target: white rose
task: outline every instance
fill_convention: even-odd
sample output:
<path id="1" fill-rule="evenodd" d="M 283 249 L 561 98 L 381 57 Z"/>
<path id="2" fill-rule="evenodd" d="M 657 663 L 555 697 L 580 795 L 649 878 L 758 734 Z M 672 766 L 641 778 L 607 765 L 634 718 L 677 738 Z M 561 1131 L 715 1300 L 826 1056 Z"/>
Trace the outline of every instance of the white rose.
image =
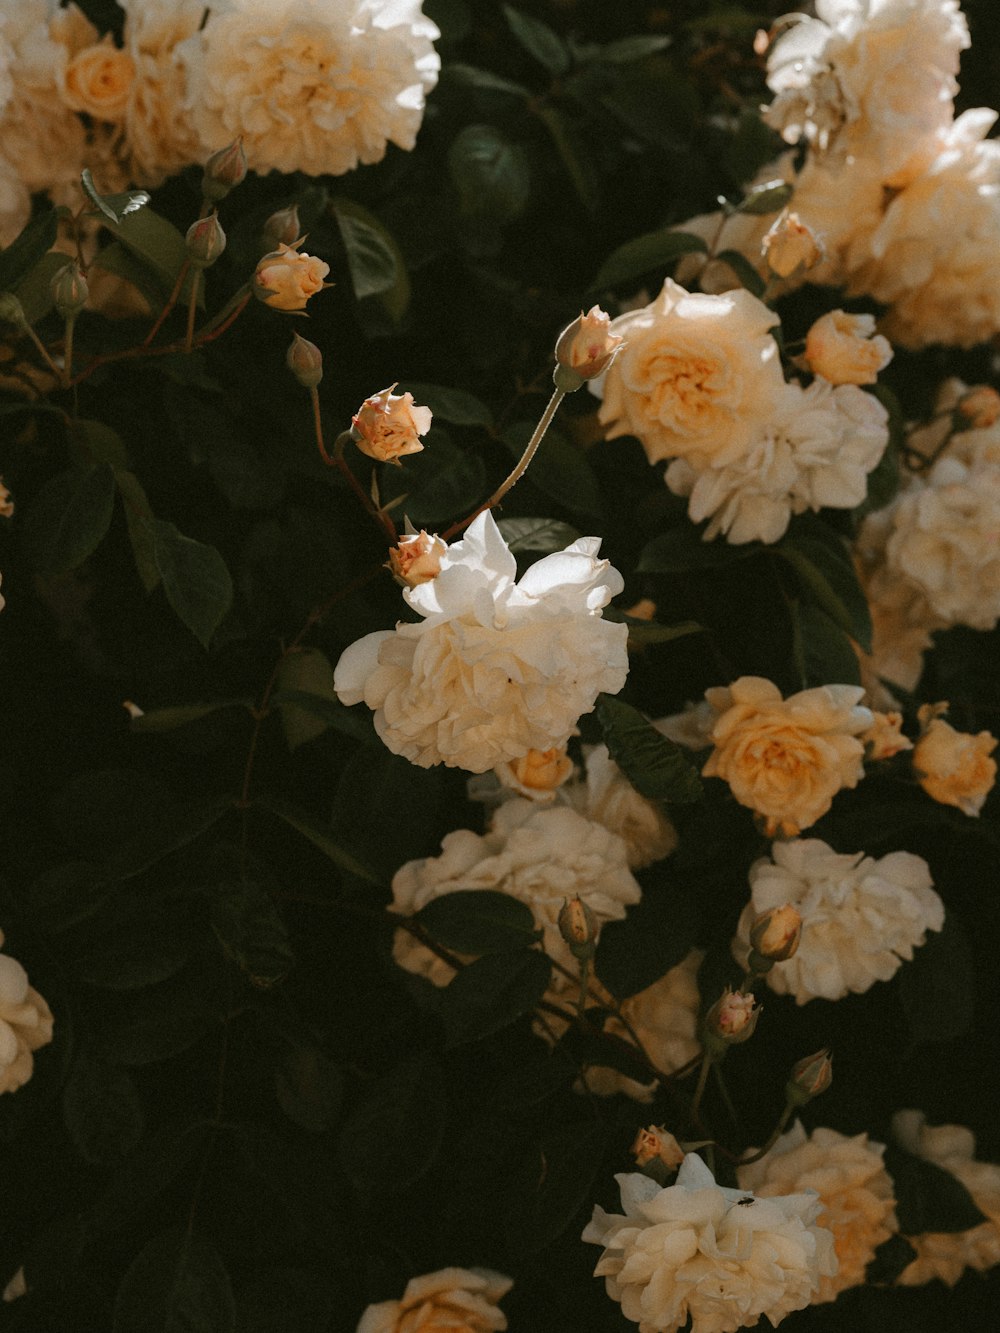
<path id="1" fill-rule="evenodd" d="M 619 573 L 597 557 L 599 538 L 586 537 L 536 563 L 516 582 L 516 562 L 488 511 L 472 522 L 463 540 L 449 546 L 436 578 L 403 592 L 404 599 L 424 620 L 366 636 L 345 651 L 335 670 L 335 688 L 343 703 L 366 702 L 375 712 L 375 727 L 389 749 L 424 767 L 442 763 L 480 773 L 528 753 L 565 745 L 582 713 L 591 711 L 600 692 L 618 693 L 627 675 L 627 626 L 603 621 L 600 611 L 624 585 Z"/>
<path id="2" fill-rule="evenodd" d="M 765 1199 L 717 1185 L 709 1169 L 696 1154 L 686 1155 L 674 1185 L 662 1189 L 645 1174 L 617 1174 L 624 1214 L 609 1214 L 597 1206 L 582 1239 L 605 1247 L 594 1276 L 604 1276 L 609 1297 L 621 1303 L 623 1316 L 639 1325 L 639 1333 L 674 1333 L 691 1320 L 691 1333 L 729 1333 L 755 1323 L 763 1314 L 775 1325 L 790 1311 L 803 1308 L 813 1300 L 822 1277 L 836 1272 L 832 1233 L 814 1223 L 821 1204 L 812 1193 Z"/>
<path id="3" fill-rule="evenodd" d="M 421 13 L 420 0 L 348 0 L 334 7 L 316 0 L 224 0 L 213 5 L 205 28 L 182 44 L 182 55 L 189 67 L 189 95 L 194 125 L 205 147 L 218 150 L 242 135 L 250 167 L 261 174 L 271 170 L 341 175 L 362 163 L 380 162 L 389 141 L 411 150 L 422 119 L 425 95 L 435 86 L 441 62 L 432 44 L 440 35 L 438 27 Z"/>
<path id="4" fill-rule="evenodd" d="M 202 0 L 119 0 L 125 15 L 123 42 L 136 70 L 124 114 L 125 141 L 123 147 L 134 183 L 153 187 L 190 164 L 204 160 L 208 155 L 192 125 L 187 99 L 188 79 L 181 44 L 196 35 L 206 10 Z"/>
<path id="5" fill-rule="evenodd" d="M 563 789 L 565 797 L 579 811 L 622 837 L 627 846 L 629 866 L 633 869 L 642 868 L 669 855 L 678 846 L 676 829 L 659 805 L 642 796 L 631 784 L 611 757 L 604 744 L 585 748 L 585 781 Z"/>
<path id="6" fill-rule="evenodd" d="M 828 1128 L 817 1128 L 808 1135 L 797 1120 L 760 1161 L 736 1167 L 739 1187 L 765 1197 L 816 1191 L 822 1207 L 816 1224 L 831 1230 L 839 1266 L 836 1274 L 823 1277 L 814 1303 L 833 1301 L 840 1291 L 865 1283 L 865 1269 L 879 1246 L 898 1230 L 892 1181 L 882 1164 L 884 1145 L 868 1141 L 867 1133 L 848 1137 Z"/>
<path id="7" fill-rule="evenodd" d="M 29 985 L 27 975 L 21 964 L 5 954 L 0 954 L 0 1094 L 17 1090 L 31 1078 L 33 1071 L 33 1052 L 52 1040 L 53 1016 L 44 999 Z M 0 932 L 0 945 L 4 938 Z"/>
<path id="8" fill-rule="evenodd" d="M 771 859 L 760 859 L 750 868 L 751 899 L 740 916 L 732 954 L 742 962 L 748 955 L 752 923 L 764 912 L 786 903 L 796 907 L 803 919 L 799 948 L 791 958 L 775 965 L 767 975 L 767 984 L 778 994 L 791 994 L 800 1006 L 817 997 L 835 1001 L 850 993 L 864 993 L 877 981 L 887 981 L 923 942 L 929 930 L 940 931 L 944 920 L 944 905 L 933 889 L 929 866 L 920 856 L 897 851 L 881 858 L 837 854 L 823 840 L 809 839 L 774 844 Z"/>
<path id="9" fill-rule="evenodd" d="M 500 1333 L 508 1327 L 506 1318 L 497 1304 L 511 1288 L 513 1281 L 500 1273 L 481 1268 L 467 1269 L 454 1267 L 413 1278 L 408 1282 L 402 1298 L 369 1305 L 363 1313 L 355 1333 L 433 1333 L 437 1330 L 452 1330 L 457 1333 Z"/>

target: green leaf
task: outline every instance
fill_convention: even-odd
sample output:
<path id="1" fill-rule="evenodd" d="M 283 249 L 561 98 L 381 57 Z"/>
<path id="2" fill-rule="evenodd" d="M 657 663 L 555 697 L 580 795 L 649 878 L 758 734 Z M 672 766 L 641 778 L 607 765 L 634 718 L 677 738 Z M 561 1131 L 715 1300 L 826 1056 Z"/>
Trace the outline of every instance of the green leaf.
<path id="1" fill-rule="evenodd" d="M 161 579 L 155 556 L 154 519 L 146 494 L 136 474 L 127 469 L 118 469 L 115 473 L 115 482 L 122 500 L 136 570 L 145 591 L 149 593 L 159 586 Z"/>
<path id="2" fill-rule="evenodd" d="M 486 92 L 494 92 L 526 99 L 532 96 L 530 90 L 522 85 L 498 75 L 492 71 L 464 63 L 446 63 L 442 70 L 442 79 L 452 81 L 459 85 Z"/>
<path id="3" fill-rule="evenodd" d="M 111 1063 L 132 1067 L 141 1067 L 169 1060 L 199 1043 L 208 1033 L 218 1029 L 227 1000 L 223 963 L 214 956 L 191 965 L 181 973 L 153 987 L 144 988 L 129 995 L 127 1005 L 117 997 L 109 997 L 94 1030 L 94 1043 L 100 1054 Z"/>
<path id="4" fill-rule="evenodd" d="M 271 706 L 280 709 L 283 719 L 289 715 L 314 719 L 316 724 L 323 723 L 315 729 L 314 734 L 318 735 L 331 727 L 367 745 L 381 745 L 372 723 L 372 714 L 363 705 L 348 707 L 342 704 L 338 700 L 300 690 L 283 690 L 275 691 L 271 698 Z"/>
<path id="5" fill-rule="evenodd" d="M 765 548 L 758 542 L 734 545 L 724 541 L 705 542 L 701 540 L 696 529 L 689 523 L 667 531 L 651 540 L 642 551 L 637 568 L 639 572 L 662 574 L 678 574 L 700 569 L 721 568 L 761 553 Z"/>
<path id="6" fill-rule="evenodd" d="M 466 391 L 431 383 L 407 380 L 401 384 L 402 390 L 411 392 L 416 403 L 430 408 L 434 417 L 454 425 L 479 427 L 489 430 L 493 430 L 494 418 L 490 407 L 476 396 Z"/>
<path id="7" fill-rule="evenodd" d="M 966 1231 L 987 1220 L 974 1202 L 968 1191 L 952 1173 L 893 1144 L 888 1144 L 883 1159 L 884 1165 L 893 1182 L 900 1233 L 916 1237 L 926 1232 L 951 1233 Z"/>
<path id="8" fill-rule="evenodd" d="M 555 429 L 549 428 L 526 473 L 527 478 L 547 495 L 575 513 L 601 518 L 604 512 L 604 503 L 599 482 L 584 452 Z M 515 461 L 521 457 L 534 429 L 533 423 L 515 422 L 503 432 L 502 439 Z"/>
<path id="9" fill-rule="evenodd" d="M 458 195 L 460 215 L 467 219 L 488 218 L 496 227 L 512 222 L 523 213 L 530 199 L 531 179 L 527 155 L 521 146 L 513 142 L 500 130 L 490 124 L 472 124 L 464 127 L 454 139 L 448 151 L 448 165 L 450 176 Z"/>
<path id="10" fill-rule="evenodd" d="M 130 731 L 140 734 L 162 734 L 190 724 L 219 711 L 233 708 L 250 709 L 254 701 L 248 697 L 240 698 L 222 699 L 201 703 L 182 704 L 147 711 L 130 720 Z"/>
<path id="11" fill-rule="evenodd" d="M 731 249 L 726 249 L 715 255 L 715 260 L 726 263 L 734 272 L 743 287 L 757 297 L 762 298 L 766 288 L 766 282 L 751 262 L 738 251 Z M 775 315 L 775 325 L 779 322 Z"/>
<path id="12" fill-rule="evenodd" d="M 552 965 L 547 956 L 531 948 L 486 955 L 460 970 L 442 993 L 439 1011 L 445 1027 L 446 1044 L 449 1048 L 479 1040 L 506 1027 L 533 1010 L 548 986 Z"/>
<path id="13" fill-rule="evenodd" d="M 91 466 L 98 463 L 107 463 L 115 470 L 128 468 L 129 462 L 124 442 L 118 433 L 101 421 L 79 418 L 72 422 L 69 428 L 69 439 L 83 466 Z"/>
<path id="14" fill-rule="evenodd" d="M 149 266 L 166 294 L 172 290 L 182 267 L 188 258 L 185 237 L 176 227 L 150 208 L 144 207 L 116 220 L 105 217 L 103 223 L 127 249 Z M 181 303 L 186 302 L 192 281 L 190 273 L 181 291 Z M 203 297 L 199 294 L 199 305 L 203 305 Z"/>
<path id="15" fill-rule="evenodd" d="M 595 1178 L 602 1169 L 604 1136 L 603 1124 L 588 1121 L 563 1126 L 546 1134 L 529 1148 L 523 1163 L 508 1187 L 504 1229 L 507 1242 L 519 1256 L 536 1254 L 557 1239 L 570 1225 L 581 1210 L 591 1208 Z"/>
<path id="16" fill-rule="evenodd" d="M 294 957 L 284 921 L 269 894 L 260 885 L 244 881 L 217 885 L 211 891 L 211 926 L 225 954 L 258 988 L 267 989 L 283 979 L 293 967 Z"/>
<path id="17" fill-rule="evenodd" d="M 228 795 L 198 801 L 192 804 L 164 812 L 154 828 L 135 837 L 125 844 L 103 865 L 102 876 L 105 882 L 123 882 L 136 877 L 174 852 L 192 843 L 236 806 L 234 798 Z"/>
<path id="18" fill-rule="evenodd" d="M 673 625 L 664 625 L 654 621 L 648 621 L 631 617 L 614 607 L 606 607 L 603 612 L 604 619 L 617 623 L 627 624 L 629 634 L 629 647 L 634 648 L 654 644 L 667 643 L 693 634 L 706 632 L 705 627 L 692 620 Z"/>
<path id="19" fill-rule="evenodd" d="M 330 725 L 330 716 L 346 715 L 353 723 L 354 717 L 339 700 L 334 689 L 334 671 L 326 655 L 318 649 L 310 648 L 288 654 L 280 663 L 276 679 L 276 697 L 272 695 L 272 704 L 279 707 L 282 725 L 289 749 L 294 752 L 300 745 L 308 743 L 324 733 Z M 316 700 L 313 706 L 288 701 L 289 695 Z M 323 711 L 324 704 L 327 710 L 326 717 Z"/>
<path id="20" fill-rule="evenodd" d="M 639 710 L 617 698 L 602 693 L 598 699 L 596 710 L 610 755 L 639 793 L 649 799 L 684 804 L 697 802 L 702 796 L 702 782 L 684 750 L 657 731 Z"/>
<path id="21" fill-rule="evenodd" d="M 72 262 L 72 257 L 61 252 L 50 251 L 39 259 L 17 284 L 14 291 L 22 306 L 26 321 L 31 325 L 35 325 L 55 307 L 50 285 L 58 272 Z"/>
<path id="22" fill-rule="evenodd" d="M 338 1141 L 338 1157 L 342 1168 L 362 1195 L 379 1194 L 392 1198 L 427 1174 L 437 1155 L 444 1136 L 446 1111 L 443 1089 L 446 1079 L 426 1054 L 419 1054 L 371 1083 L 346 1120 Z"/>
<path id="23" fill-rule="evenodd" d="M 534 552 L 549 554 L 562 551 L 582 535 L 570 525 L 554 519 L 538 518 L 500 519 L 498 526 L 511 551 L 516 554 L 520 552 Z"/>
<path id="24" fill-rule="evenodd" d="M 191 953 L 191 939 L 183 928 L 185 919 L 178 914 L 178 906 L 175 901 L 168 908 L 150 911 L 102 934 L 77 960 L 78 973 L 84 982 L 103 990 L 131 992 L 154 986 L 176 975 L 185 965 Z"/>
<path id="25" fill-rule="evenodd" d="M 828 684 L 860 684 L 860 664 L 849 638 L 842 628 L 816 603 L 795 601 L 790 608 L 798 646 L 801 654 L 800 671 L 803 689 Z"/>
<path id="26" fill-rule="evenodd" d="M 596 47 L 592 53 L 592 58 L 611 64 L 629 64 L 660 52 L 667 48 L 673 40 L 669 35 L 637 35 L 618 39 Z"/>
<path id="27" fill-rule="evenodd" d="M 147 262 L 137 256 L 121 242 L 115 241 L 98 252 L 93 262 L 93 267 L 120 278 L 134 286 L 152 310 L 159 306 L 167 293 L 163 282 Z"/>
<path id="28" fill-rule="evenodd" d="M 911 1049 L 923 1043 L 956 1041 L 969 1030 L 976 1014 L 975 966 L 969 939 L 958 918 L 948 911 L 941 932 L 928 932 L 925 943 L 915 950 L 913 959 L 903 965 L 898 975 L 899 995 L 910 1030 Z"/>
<path id="29" fill-rule="evenodd" d="M 134 1081 L 128 1073 L 85 1055 L 77 1059 L 63 1092 L 63 1116 L 71 1139 L 84 1160 L 95 1165 L 113 1164 L 130 1154 L 142 1138 L 145 1122 L 142 1104 Z"/>
<path id="30" fill-rule="evenodd" d="M 770 549 L 793 567 L 804 590 L 844 632 L 851 636 L 866 652 L 870 652 L 872 631 L 870 614 L 866 597 L 859 583 L 846 548 L 836 534 L 820 538 L 816 525 L 810 525 L 806 536 L 797 531 Z"/>
<path id="31" fill-rule="evenodd" d="M 98 1237 L 123 1227 L 136 1215 L 147 1209 L 149 1204 L 200 1158 L 211 1129 L 207 1122 L 193 1121 L 179 1125 L 169 1122 L 158 1127 L 136 1148 L 114 1172 L 85 1217 L 86 1228 L 91 1237 Z"/>
<path id="32" fill-rule="evenodd" d="M 449 521 L 470 511 L 488 494 L 486 473 L 482 457 L 478 452 L 461 449 L 452 443 L 444 433 L 433 429 L 428 438 L 428 449 L 404 459 L 400 467 L 385 468 L 382 478 L 382 501 L 387 504 L 395 497 L 403 497 L 402 510 L 416 526 L 431 526 Z"/>
<path id="33" fill-rule="evenodd" d="M 92 174 L 88 168 L 84 168 L 81 173 L 81 186 L 84 193 L 107 220 L 114 224 L 121 222 L 124 217 L 137 211 L 149 202 L 150 196 L 145 190 L 136 190 L 108 195 L 100 194 L 95 185 Z"/>
<path id="34" fill-rule="evenodd" d="M 405 263 L 397 242 L 389 230 L 378 218 L 352 200 L 341 198 L 330 204 L 345 248 L 353 288 L 358 301 L 373 296 L 381 297 L 390 314 L 398 322 L 409 306 L 410 288 Z"/>
<path id="35" fill-rule="evenodd" d="M 51 249 L 56 240 L 58 225 L 58 211 L 52 207 L 29 222 L 15 240 L 0 253 L 0 292 L 14 290 Z"/>
<path id="36" fill-rule="evenodd" d="M 695 897 L 664 875 L 660 884 L 644 890 L 642 901 L 629 907 L 624 921 L 608 922 L 602 927 L 595 959 L 595 969 L 599 978 L 618 999 L 624 999 L 654 984 L 685 959 L 695 943 L 701 920 L 700 904 Z"/>
<path id="37" fill-rule="evenodd" d="M 637 286 L 637 280 L 649 273 L 663 269 L 683 255 L 693 253 L 707 253 L 707 244 L 701 237 L 669 228 L 663 228 L 639 236 L 615 249 L 602 264 L 597 274 L 588 286 L 589 292 L 622 286 L 630 282 Z"/>
<path id="38" fill-rule="evenodd" d="M 150 522 L 154 545 L 154 557 L 168 602 L 179 618 L 192 632 L 207 651 L 214 633 L 231 606 L 234 589 L 229 572 L 220 554 L 214 547 L 184 536 L 172 523 L 154 518 Z"/>
<path id="39" fill-rule="evenodd" d="M 254 803 L 259 807 L 270 812 L 301 834 L 343 871 L 374 884 L 381 885 L 381 881 L 373 871 L 339 845 L 329 830 L 322 827 L 310 815 L 277 796 L 259 796 Z"/>
<path id="40" fill-rule="evenodd" d="M 530 908 L 509 894 L 487 890 L 459 890 L 434 899 L 418 912 L 414 919 L 441 945 L 456 952 L 479 955 L 517 948 L 537 941 L 540 937 Z"/>
<path id="41" fill-rule="evenodd" d="M 124 1275 L 115 1300 L 113 1333 L 231 1333 L 235 1328 L 235 1303 L 229 1276 L 223 1261 L 211 1241 L 196 1231 L 177 1226 L 153 1238 L 136 1257 Z"/>
<path id="42" fill-rule="evenodd" d="M 39 875 L 31 884 L 26 897 L 31 921 L 42 931 L 57 933 L 80 923 L 97 913 L 108 896 L 108 886 L 95 863 L 83 861 L 70 861 L 53 867 Z"/>
<path id="43" fill-rule="evenodd" d="M 577 130 L 572 121 L 561 109 L 550 103 L 539 102 L 534 110 L 547 128 L 571 183 L 583 207 L 590 213 L 596 213 L 600 200 L 600 178 L 587 144 Z"/>
<path id="44" fill-rule="evenodd" d="M 78 567 L 92 554 L 107 532 L 113 511 L 115 488 L 114 472 L 106 463 L 88 469 L 72 468 L 56 475 L 39 492 L 30 506 L 25 520 L 24 535 L 29 557 L 35 568 L 44 575 L 58 575 Z"/>
<path id="45" fill-rule="evenodd" d="M 322 1133 L 329 1129 L 337 1118 L 343 1101 L 344 1079 L 337 1065 L 317 1047 L 309 1045 L 297 1045 L 286 1050 L 274 1076 L 275 1095 L 282 1110 L 293 1122 L 311 1133 Z"/>
<path id="46" fill-rule="evenodd" d="M 560 37 L 545 23 L 505 3 L 502 8 L 506 20 L 512 34 L 524 50 L 554 75 L 562 75 L 568 70 L 570 63 L 569 51 Z"/>
<path id="47" fill-rule="evenodd" d="M 781 179 L 768 182 L 752 190 L 735 209 L 737 213 L 761 216 L 780 212 L 790 201 L 794 192 L 794 185 Z"/>

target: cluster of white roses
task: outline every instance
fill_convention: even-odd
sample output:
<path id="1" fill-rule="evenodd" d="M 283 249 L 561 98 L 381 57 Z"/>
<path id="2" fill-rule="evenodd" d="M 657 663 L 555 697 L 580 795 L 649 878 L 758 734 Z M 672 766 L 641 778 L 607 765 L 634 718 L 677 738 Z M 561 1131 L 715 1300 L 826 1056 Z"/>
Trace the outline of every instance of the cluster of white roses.
<path id="1" fill-rule="evenodd" d="M 884 333 L 900 346 L 920 347 L 935 343 L 968 347 L 989 339 L 1000 329 L 1000 291 L 994 279 L 995 256 L 1000 246 L 1000 145 L 987 137 L 997 114 L 980 107 L 953 116 L 960 52 L 969 45 L 968 27 L 956 0 L 817 0 L 815 18 L 790 14 L 768 57 L 768 84 L 776 95 L 763 117 L 790 142 L 805 146 L 805 159 L 797 169 L 790 152 L 764 169 L 758 180 L 783 179 L 793 185 L 795 214 L 821 241 L 825 255 L 814 266 L 789 277 L 790 285 L 807 279 L 844 288 L 850 296 L 870 296 L 888 307 L 880 323 Z M 764 271 L 761 219 L 739 214 L 723 224 L 721 214 L 685 222 L 682 229 L 718 237 L 719 247 L 737 249 Z M 705 276 L 706 284 L 732 285 L 733 276 L 717 264 Z"/>
<path id="2" fill-rule="evenodd" d="M 814 325 L 807 348 L 807 362 L 815 377 L 808 386 L 785 379 L 774 331 L 778 316 L 758 298 L 742 288 L 722 294 L 690 293 L 669 278 L 657 298 L 644 308 L 618 316 L 610 326 L 626 343 L 594 390 L 603 396 L 599 417 L 609 439 L 631 433 L 641 442 L 651 463 L 669 459 L 665 481 L 672 491 L 689 498 L 689 513 L 693 521 L 709 520 L 705 539 L 724 533 L 731 543 L 776 542 L 786 531 L 791 515 L 825 507 L 853 509 L 865 499 L 868 475 L 881 459 L 888 442 L 887 412 L 878 400 L 858 386 L 872 383 L 891 356 L 887 342 L 874 334 L 873 321 L 837 312 Z"/>
<path id="3" fill-rule="evenodd" d="M 31 193 L 45 191 L 58 203 L 79 203 L 75 191 L 82 167 L 89 167 L 103 191 L 122 190 L 128 183 L 152 186 L 242 137 L 251 170 L 341 174 L 361 163 L 380 161 L 389 141 L 411 150 L 422 119 L 425 95 L 435 86 L 440 62 L 432 44 L 440 32 L 422 13 L 419 0 L 220 0 L 208 6 L 201 0 L 119 0 L 124 17 L 122 46 L 96 29 L 73 2 L 61 9 L 57 0 L 0 0 L 0 244 L 7 245 L 28 220 Z"/>

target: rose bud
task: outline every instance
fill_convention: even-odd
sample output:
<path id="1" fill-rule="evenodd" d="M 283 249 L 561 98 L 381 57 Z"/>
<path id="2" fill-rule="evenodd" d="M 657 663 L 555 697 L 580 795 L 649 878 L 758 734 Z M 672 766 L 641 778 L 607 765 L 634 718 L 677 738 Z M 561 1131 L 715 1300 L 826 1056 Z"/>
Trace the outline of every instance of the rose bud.
<path id="1" fill-rule="evenodd" d="M 912 752 L 912 763 L 922 789 L 935 801 L 956 807 L 968 816 L 978 816 L 996 779 L 997 763 L 991 756 L 999 741 L 989 732 L 984 730 L 976 734 L 958 732 L 940 717 L 934 717 L 925 723 L 926 727 Z"/>
<path id="2" fill-rule="evenodd" d="M 309 389 L 317 387 L 323 377 L 323 365 L 322 354 L 316 345 L 295 333 L 286 355 L 286 364 L 301 386 Z"/>
<path id="3" fill-rule="evenodd" d="M 375 461 L 397 463 L 401 457 L 421 451 L 424 447 L 419 437 L 430 429 L 432 414 L 429 408 L 415 405 L 412 394 L 393 395 L 394 385 L 366 399 L 356 415 L 352 417 L 352 437 L 360 450 Z"/>
<path id="4" fill-rule="evenodd" d="M 222 199 L 245 179 L 249 167 L 241 136 L 228 146 L 213 154 L 205 164 L 202 185 L 202 195 L 206 201 L 214 203 Z"/>
<path id="5" fill-rule="evenodd" d="M 65 319 L 73 319 L 86 304 L 89 292 L 87 282 L 77 263 L 71 261 L 56 272 L 50 282 L 50 290 L 57 312 Z"/>
<path id="6" fill-rule="evenodd" d="M 913 742 L 901 732 L 903 716 L 899 711 L 881 712 L 872 710 L 873 725 L 858 737 L 865 746 L 865 759 L 873 762 L 888 759 L 902 752 L 913 748 Z"/>
<path id="7" fill-rule="evenodd" d="M 577 896 L 564 902 L 557 919 L 559 931 L 574 957 L 581 960 L 592 957 L 596 947 L 598 928 L 595 916 L 591 909 Z"/>
<path id="8" fill-rule="evenodd" d="M 706 1035 L 717 1043 L 727 1046 L 744 1042 L 751 1037 L 755 1029 L 761 1009 L 756 1003 L 753 995 L 733 991 L 729 987 L 705 1014 L 704 1027 Z"/>
<path id="9" fill-rule="evenodd" d="M 329 265 L 317 257 L 298 252 L 294 246 L 279 244 L 278 248 L 262 257 L 256 267 L 252 288 L 255 296 L 271 308 L 290 313 L 303 313 L 310 297 L 329 286 L 324 280 L 329 271 Z"/>
<path id="10" fill-rule="evenodd" d="M 413 587 L 431 580 L 439 573 L 441 560 L 447 549 L 447 544 L 439 537 L 423 530 L 404 534 L 399 539 L 398 545 L 389 551 L 389 566 L 396 581 L 403 586 Z"/>
<path id="11" fill-rule="evenodd" d="M 0 293 L 0 323 L 18 328 L 26 327 L 27 322 L 23 307 L 18 298 L 11 292 Z"/>
<path id="12" fill-rule="evenodd" d="M 198 269 L 204 269 L 212 266 L 226 248 L 226 237 L 216 214 L 212 213 L 208 216 L 200 219 L 190 226 L 185 237 L 188 257 L 192 266 Z"/>
<path id="13" fill-rule="evenodd" d="M 786 1102 L 795 1106 L 800 1106 L 826 1091 L 832 1083 L 832 1062 L 828 1048 L 822 1050 L 797 1062 L 793 1067 L 785 1089 Z"/>
<path id="14" fill-rule="evenodd" d="M 672 1170 L 676 1170 L 683 1162 L 684 1153 L 674 1136 L 663 1127 L 650 1126 L 639 1131 L 630 1149 L 631 1154 L 635 1157 L 637 1166 L 643 1168 L 654 1161 Z"/>
<path id="15" fill-rule="evenodd" d="M 870 314 L 853 315 L 841 310 L 834 310 L 816 320 L 809 330 L 806 337 L 805 360 L 810 371 L 834 385 L 852 384 L 857 385 L 874 384 L 880 371 L 889 363 L 893 355 L 891 346 L 886 338 L 875 333 L 875 318 Z"/>
<path id="16" fill-rule="evenodd" d="M 767 972 L 774 963 L 785 961 L 793 956 L 798 948 L 801 935 L 802 921 L 801 915 L 793 905 L 785 904 L 759 916 L 750 931 L 751 952 L 748 967 L 755 973 Z M 759 968 L 757 962 L 763 963 Z"/>
<path id="17" fill-rule="evenodd" d="M 824 247 L 811 229 L 801 221 L 798 215 L 785 208 L 764 236 L 761 247 L 771 273 L 780 278 L 786 278 L 797 271 L 811 268 L 824 257 Z"/>
<path id="18" fill-rule="evenodd" d="M 1000 393 L 990 386 L 982 385 L 972 389 L 960 399 L 954 412 L 960 420 L 957 424 L 964 429 L 986 429 L 995 424 L 1000 417 Z"/>
<path id="19" fill-rule="evenodd" d="M 544 750 L 532 749 L 523 756 L 496 767 L 494 771 L 502 786 L 519 792 L 530 799 L 548 801 L 554 799 L 556 790 L 572 775 L 575 766 L 564 749 L 556 747 Z"/>
<path id="20" fill-rule="evenodd" d="M 582 314 L 562 331 L 557 341 L 555 349 L 556 368 L 554 376 L 557 387 L 565 392 L 573 392 L 585 382 L 603 374 L 624 342 L 623 338 L 610 332 L 610 317 L 595 305 L 587 314 Z"/>
<path id="21" fill-rule="evenodd" d="M 262 232 L 262 240 L 267 250 L 272 250 L 283 244 L 292 247 L 302 234 L 297 206 L 293 205 L 270 214 L 264 225 Z"/>

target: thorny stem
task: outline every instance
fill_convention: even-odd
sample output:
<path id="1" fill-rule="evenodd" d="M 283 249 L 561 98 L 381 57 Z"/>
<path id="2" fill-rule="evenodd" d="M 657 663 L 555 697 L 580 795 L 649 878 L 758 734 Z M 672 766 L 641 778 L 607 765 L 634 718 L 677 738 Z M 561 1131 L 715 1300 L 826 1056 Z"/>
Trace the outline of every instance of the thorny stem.
<path id="1" fill-rule="evenodd" d="M 184 346 L 184 351 L 189 354 L 192 350 L 194 335 L 194 328 L 197 309 L 197 305 L 202 275 L 200 270 L 196 269 L 192 277 L 188 301 L 187 319 Z"/>
<path id="2" fill-rule="evenodd" d="M 565 395 L 565 391 L 556 387 L 520 459 L 513 470 L 488 499 L 474 510 L 468 517 L 453 524 L 441 534 L 443 540 L 448 540 L 466 528 L 482 513 L 495 507 L 524 474 L 531 462 L 555 414 Z"/>
<path id="3" fill-rule="evenodd" d="M 377 507 L 361 486 L 344 457 L 344 449 L 352 439 L 351 431 L 344 431 L 336 438 L 332 460 L 328 459 L 324 447 L 320 446 L 326 460 L 331 461 L 336 465 L 367 512 L 373 517 L 389 538 L 391 544 L 395 545 L 398 536 L 394 522 L 387 512 Z M 314 411 L 319 411 L 315 404 L 318 400 L 314 397 Z M 316 395 L 316 390 L 312 389 L 313 394 Z"/>
<path id="4" fill-rule="evenodd" d="M 327 452 L 324 442 L 320 403 L 317 386 L 310 386 L 310 392 L 316 441 L 321 456 L 325 464 L 333 466 L 336 460 Z"/>
<path id="5" fill-rule="evenodd" d="M 190 259 L 186 257 L 180 268 L 173 288 L 167 301 L 161 309 L 159 315 L 147 334 L 141 346 L 147 349 L 178 301 L 184 282 L 190 268 Z"/>

